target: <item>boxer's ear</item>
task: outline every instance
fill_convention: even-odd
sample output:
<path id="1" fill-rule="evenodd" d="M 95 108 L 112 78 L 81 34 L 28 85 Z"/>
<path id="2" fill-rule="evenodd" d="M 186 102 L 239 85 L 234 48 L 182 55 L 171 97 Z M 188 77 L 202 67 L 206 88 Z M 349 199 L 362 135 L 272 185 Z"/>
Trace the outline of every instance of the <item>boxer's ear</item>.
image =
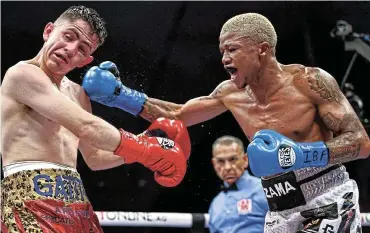
<path id="1" fill-rule="evenodd" d="M 43 39 L 45 43 L 49 38 L 50 38 L 51 34 L 54 29 L 54 24 L 51 22 L 49 22 L 45 27 L 43 33 Z"/>
<path id="2" fill-rule="evenodd" d="M 94 60 L 94 57 L 92 56 L 90 56 L 87 58 L 82 62 L 78 65 L 76 66 L 79 68 L 80 68 L 90 63 Z"/>
<path id="3" fill-rule="evenodd" d="M 259 44 L 259 55 L 262 56 L 266 56 L 270 50 L 271 49 L 270 45 L 267 42 L 263 42 Z"/>

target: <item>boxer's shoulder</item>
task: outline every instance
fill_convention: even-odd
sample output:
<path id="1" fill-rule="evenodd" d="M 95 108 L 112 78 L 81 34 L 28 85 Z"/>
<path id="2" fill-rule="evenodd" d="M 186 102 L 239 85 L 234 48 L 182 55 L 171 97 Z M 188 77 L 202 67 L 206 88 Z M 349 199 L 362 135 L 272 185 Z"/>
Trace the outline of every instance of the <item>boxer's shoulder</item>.
<path id="1" fill-rule="evenodd" d="M 4 79 L 4 80 L 7 78 L 16 78 L 21 76 L 30 75 L 38 71 L 40 71 L 40 68 L 34 65 L 27 62 L 21 61 L 10 67 L 8 69 L 5 74 Z"/>
<path id="2" fill-rule="evenodd" d="M 316 82 L 328 82 L 332 84 L 333 81 L 336 82 L 335 80 L 329 73 L 322 69 L 318 67 L 311 67 L 300 65 L 291 65 L 290 69 L 287 71 L 295 78 L 293 79 L 297 82 L 305 82 L 308 84 L 310 84 L 309 87 Z"/>
<path id="3" fill-rule="evenodd" d="M 71 85 L 74 90 L 75 96 L 78 100 L 82 108 L 89 112 L 92 112 L 91 102 L 90 99 L 83 88 L 83 87 L 78 84 L 71 81 Z"/>
<path id="4" fill-rule="evenodd" d="M 299 64 L 287 64 L 285 65 L 281 64 L 280 67 L 283 73 L 283 78 L 285 81 L 286 82 L 290 84 L 293 83 L 293 85 L 298 86 L 299 86 L 301 82 L 304 82 L 304 80 L 308 74 L 307 73 L 307 67 L 303 65 Z"/>
<path id="5" fill-rule="evenodd" d="M 61 86 L 63 87 L 72 89 L 76 96 L 76 97 L 82 95 L 87 96 L 84 90 L 81 85 L 78 84 L 69 79 L 68 77 L 64 76 L 64 77 L 61 82 Z"/>
<path id="6" fill-rule="evenodd" d="M 332 96 L 336 96 L 340 94 L 340 90 L 337 82 L 334 77 L 324 70 L 318 67 L 310 67 L 299 65 L 295 65 L 297 66 L 292 65 L 291 69 L 289 71 L 293 78 L 293 82 L 296 88 L 302 93 L 313 100 L 318 101 L 324 97 L 328 95 Z"/>
<path id="7" fill-rule="evenodd" d="M 67 77 L 66 76 L 62 79 L 61 83 L 61 87 L 65 90 L 67 90 L 66 92 L 69 97 L 73 100 L 76 100 L 84 109 L 88 111 L 91 109 L 91 105 L 90 100 L 82 86 L 75 82 L 71 80 Z"/>
<path id="8" fill-rule="evenodd" d="M 21 61 L 10 67 L 6 72 L 4 76 L 4 81 L 3 79 L 5 85 L 2 86 L 7 87 L 7 83 L 12 84 L 8 87 L 13 88 L 14 85 L 18 86 L 22 84 L 22 86 L 32 85 L 36 85 L 35 83 L 39 83 L 37 85 L 42 84 L 46 84 L 46 80 L 49 80 L 46 75 L 45 72 L 40 69 L 38 65 L 30 61 Z"/>
<path id="9" fill-rule="evenodd" d="M 234 83 L 230 80 L 226 80 L 222 82 L 214 89 L 214 90 L 211 94 L 211 96 L 216 97 L 222 97 L 234 92 L 239 91 L 240 91 Z"/>
<path id="10" fill-rule="evenodd" d="M 19 88 L 21 84 L 24 87 L 30 84 L 34 78 L 35 77 L 37 78 L 41 76 L 40 74 L 41 70 L 37 67 L 31 64 L 24 62 L 18 62 L 18 63 L 8 68 L 5 73 L 4 77 L 2 81 L 2 92 L 1 90 L 2 95 L 5 95 L 9 97 L 12 97 L 14 93 L 14 88 Z"/>
<path id="11" fill-rule="evenodd" d="M 301 81 L 306 78 L 309 74 L 309 71 L 311 67 L 309 67 L 299 64 L 288 64 L 286 65 L 282 65 L 280 66 L 283 71 L 284 76 L 288 78 L 292 78 L 293 83 L 294 82 L 298 82 Z"/>

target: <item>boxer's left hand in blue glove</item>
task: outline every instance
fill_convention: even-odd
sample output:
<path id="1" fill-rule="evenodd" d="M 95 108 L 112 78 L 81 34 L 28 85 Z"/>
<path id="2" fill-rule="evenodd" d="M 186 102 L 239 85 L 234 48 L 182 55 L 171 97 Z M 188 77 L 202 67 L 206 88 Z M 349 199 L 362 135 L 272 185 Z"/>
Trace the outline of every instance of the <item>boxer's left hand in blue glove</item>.
<path id="1" fill-rule="evenodd" d="M 321 141 L 309 143 L 297 143 L 275 131 L 271 130 L 259 130 L 254 136 L 247 149 L 247 151 L 250 167 L 254 175 L 259 177 L 264 176 L 268 176 L 276 174 L 300 169 L 306 167 L 325 167 L 328 163 L 329 155 L 329 151 L 325 143 Z"/>
<path id="2" fill-rule="evenodd" d="M 119 108 L 136 116 L 141 112 L 144 104 L 147 99 L 147 95 L 127 87 L 122 84 L 117 66 L 113 62 L 107 61 L 97 66 L 91 67 L 88 71 L 84 76 L 82 86 L 85 90 L 90 99 L 97 102 L 107 106 Z"/>

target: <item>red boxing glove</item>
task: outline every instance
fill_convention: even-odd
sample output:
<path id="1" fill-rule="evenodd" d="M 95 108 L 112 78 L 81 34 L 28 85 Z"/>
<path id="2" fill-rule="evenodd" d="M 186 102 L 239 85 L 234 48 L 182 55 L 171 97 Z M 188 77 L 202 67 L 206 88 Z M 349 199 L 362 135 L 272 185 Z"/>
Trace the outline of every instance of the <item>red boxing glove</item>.
<path id="1" fill-rule="evenodd" d="M 154 177 L 159 184 L 166 187 L 173 187 L 178 185 L 184 178 L 186 171 L 186 161 L 185 156 L 181 148 L 173 141 L 167 138 L 155 137 L 150 137 L 144 134 L 139 137 L 133 134 L 120 129 L 121 135 L 121 140 L 120 144 L 114 153 L 115 154 L 124 158 L 125 163 L 139 162 L 150 169 L 155 172 Z"/>
<path id="2" fill-rule="evenodd" d="M 171 139 L 172 140 L 179 144 L 187 160 L 189 159 L 191 152 L 191 146 L 190 137 L 186 127 L 184 125 L 182 121 L 178 120 L 172 120 L 161 117 L 152 122 L 152 123 L 149 127 L 146 132 L 147 135 L 152 136 L 159 136 Z M 166 135 L 161 135 L 159 131 L 163 131 Z"/>

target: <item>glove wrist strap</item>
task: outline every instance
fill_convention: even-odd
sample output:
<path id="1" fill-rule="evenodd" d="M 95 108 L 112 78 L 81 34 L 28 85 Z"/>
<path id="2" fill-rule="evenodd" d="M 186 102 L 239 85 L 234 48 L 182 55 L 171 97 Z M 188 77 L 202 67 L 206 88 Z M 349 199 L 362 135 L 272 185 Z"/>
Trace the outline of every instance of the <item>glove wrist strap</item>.
<path id="1" fill-rule="evenodd" d="M 324 167 L 328 165 L 329 155 L 329 150 L 325 143 L 322 141 L 317 141 L 319 142 L 303 143 L 299 143 L 299 145 L 303 152 L 302 157 L 303 155 L 303 163 L 302 167 Z"/>
<path id="2" fill-rule="evenodd" d="M 119 156 L 123 158 L 126 164 L 132 163 L 134 162 L 138 162 L 142 163 L 145 159 L 144 156 L 146 148 L 145 143 L 142 143 L 141 138 L 129 132 L 125 131 L 122 129 L 120 129 L 121 136 L 121 140 L 120 144 L 116 150 L 115 149 L 114 154 Z"/>
<path id="3" fill-rule="evenodd" d="M 143 108 L 143 106 L 148 98 L 146 94 L 135 90 L 133 90 L 122 85 L 119 85 L 118 90 L 116 87 L 116 95 L 118 91 L 118 94 L 113 101 L 114 102 L 114 106 L 123 110 L 135 116 L 139 115 L 141 112 Z"/>

